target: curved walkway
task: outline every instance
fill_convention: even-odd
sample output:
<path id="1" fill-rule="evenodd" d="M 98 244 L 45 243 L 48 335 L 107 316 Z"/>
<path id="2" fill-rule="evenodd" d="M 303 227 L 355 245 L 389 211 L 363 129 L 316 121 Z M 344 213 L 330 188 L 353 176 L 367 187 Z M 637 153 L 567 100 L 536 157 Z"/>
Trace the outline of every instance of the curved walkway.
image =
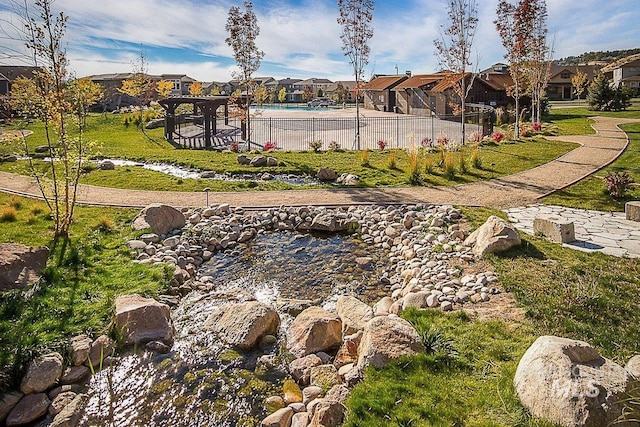
<path id="1" fill-rule="evenodd" d="M 432 203 L 503 208 L 528 205 L 553 192 L 567 187 L 606 166 L 619 157 L 628 145 L 628 136 L 618 128 L 618 124 L 640 122 L 640 120 L 614 118 L 594 117 L 596 134 L 592 135 L 549 137 L 549 139 L 576 142 L 581 146 L 559 158 L 536 168 L 493 180 L 448 187 L 364 188 L 348 188 L 334 189 L 209 193 L 208 199 L 210 204 L 223 203 L 244 207 L 362 204 L 387 203 Z M 99 205 L 143 207 L 152 203 L 164 203 L 176 206 L 205 206 L 206 195 L 201 192 L 173 192 L 130 190 L 80 185 L 77 199 L 79 203 Z M 32 197 L 39 197 L 39 190 L 30 177 L 0 172 L 0 191 Z"/>

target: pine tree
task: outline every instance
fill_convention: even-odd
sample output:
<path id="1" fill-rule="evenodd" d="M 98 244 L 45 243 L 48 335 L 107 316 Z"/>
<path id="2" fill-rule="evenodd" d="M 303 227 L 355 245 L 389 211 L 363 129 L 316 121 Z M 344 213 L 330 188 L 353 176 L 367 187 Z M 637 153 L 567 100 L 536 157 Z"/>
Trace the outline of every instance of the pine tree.
<path id="1" fill-rule="evenodd" d="M 608 80 L 604 74 L 599 74 L 590 85 L 588 89 L 587 101 L 591 110 L 600 111 L 608 110 L 611 102 L 614 99 L 615 91 L 610 85 Z"/>

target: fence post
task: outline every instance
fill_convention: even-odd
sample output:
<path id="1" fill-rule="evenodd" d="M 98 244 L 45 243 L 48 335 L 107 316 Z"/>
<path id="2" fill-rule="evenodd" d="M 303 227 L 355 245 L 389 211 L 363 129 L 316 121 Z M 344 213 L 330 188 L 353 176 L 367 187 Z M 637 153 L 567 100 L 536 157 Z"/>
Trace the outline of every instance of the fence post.
<path id="1" fill-rule="evenodd" d="M 269 117 L 269 125 L 268 123 L 269 129 L 269 141 L 273 140 L 272 139 L 272 117 Z"/>
<path id="2" fill-rule="evenodd" d="M 396 115 L 396 148 L 400 148 L 399 131 L 399 117 L 400 116 Z"/>
<path id="3" fill-rule="evenodd" d="M 312 124 L 311 128 L 312 132 L 311 133 L 312 135 L 311 140 L 314 141 L 315 139 L 315 117 L 312 117 Z"/>

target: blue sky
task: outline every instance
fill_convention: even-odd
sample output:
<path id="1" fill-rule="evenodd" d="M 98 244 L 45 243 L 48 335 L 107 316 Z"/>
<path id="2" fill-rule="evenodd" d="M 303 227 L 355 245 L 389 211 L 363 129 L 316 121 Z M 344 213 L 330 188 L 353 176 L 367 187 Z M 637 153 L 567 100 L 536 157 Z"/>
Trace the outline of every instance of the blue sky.
<path id="1" fill-rule="evenodd" d="M 227 1 L 189 0 L 56 0 L 53 7 L 68 14 L 69 22 L 65 44 L 70 62 L 69 67 L 79 76 L 93 74 L 131 71 L 134 62 L 142 49 L 149 64 L 148 71 L 153 74 L 186 74 L 200 81 L 226 81 L 231 79 L 234 65 L 231 51 L 224 41 L 227 35 L 224 29 L 229 6 L 241 4 L 241 0 Z M 341 50 L 340 29 L 337 23 L 337 0 L 254 0 L 261 33 L 256 44 L 266 53 L 258 75 L 278 78 L 295 77 L 300 78 L 323 77 L 335 80 L 352 80 L 352 71 Z M 438 67 L 433 40 L 439 37 L 440 25 L 446 23 L 446 0 L 376 0 L 375 5 L 370 60 L 365 74 L 392 74 L 411 70 L 414 74 L 434 72 Z M 554 41 L 555 59 L 590 51 L 640 48 L 640 8 L 630 5 L 637 0 L 547 0 L 550 36 Z M 479 23 L 474 45 L 473 61 L 480 70 L 503 60 L 504 51 L 493 24 L 498 0 L 478 0 Z M 10 53 L 22 49 L 19 43 L 6 35 L 0 36 L 0 64 L 7 65 L 21 60 Z M 11 12 L 15 0 L 0 0 L 0 24 L 5 32 L 11 33 L 10 24 L 18 22 Z"/>

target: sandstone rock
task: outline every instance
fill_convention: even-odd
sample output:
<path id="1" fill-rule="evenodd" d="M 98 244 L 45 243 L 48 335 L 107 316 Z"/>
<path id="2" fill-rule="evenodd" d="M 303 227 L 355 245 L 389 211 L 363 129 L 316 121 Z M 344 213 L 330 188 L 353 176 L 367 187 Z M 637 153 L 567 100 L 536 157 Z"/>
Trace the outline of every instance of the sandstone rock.
<path id="1" fill-rule="evenodd" d="M 88 358 L 84 364 L 96 371 L 100 369 L 105 366 L 104 362 L 105 358 L 111 356 L 113 352 L 115 347 L 115 343 L 112 339 L 105 335 L 101 335 L 92 343 Z"/>
<path id="2" fill-rule="evenodd" d="M 83 364 L 87 360 L 91 346 L 91 339 L 85 335 L 79 335 L 70 339 L 70 344 L 72 363 L 75 367 Z"/>
<path id="3" fill-rule="evenodd" d="M 49 414 L 56 416 L 60 412 L 78 395 L 70 390 L 69 392 L 64 392 L 57 395 L 53 400 L 50 405 L 48 410 Z"/>
<path id="4" fill-rule="evenodd" d="M 494 253 L 504 251 L 521 244 L 521 240 L 518 232 L 512 224 L 502 219 L 495 216 L 490 216 L 485 223 L 472 233 L 463 243 L 467 246 L 473 246 L 473 253 L 477 256 L 481 257 L 488 253 Z"/>
<path id="5" fill-rule="evenodd" d="M 287 314 L 293 317 L 295 317 L 301 313 L 301 312 L 310 307 L 313 306 L 313 301 L 311 300 L 291 299 L 283 298 L 278 298 L 276 302 L 276 306 L 279 311 Z"/>
<path id="6" fill-rule="evenodd" d="M 237 156 L 237 160 L 239 164 L 244 165 L 249 165 L 251 162 L 251 158 L 246 155 L 242 154 L 241 154 Z"/>
<path id="7" fill-rule="evenodd" d="M 287 407 L 280 409 L 265 418 L 261 423 L 261 427 L 289 427 L 294 413 L 293 409 Z"/>
<path id="8" fill-rule="evenodd" d="M 88 396 L 84 394 L 79 394 L 67 405 L 58 413 L 49 427 L 74 427 L 78 426 L 81 418 L 82 418 L 84 409 L 88 400 Z"/>
<path id="9" fill-rule="evenodd" d="M 0 394 L 0 424 L 4 420 L 11 411 L 18 403 L 22 399 L 23 395 L 22 393 L 16 391 Z"/>
<path id="10" fill-rule="evenodd" d="M 74 366 L 66 369 L 63 374 L 59 382 L 64 385 L 79 383 L 84 381 L 89 378 L 90 374 L 89 368 L 85 366 Z"/>
<path id="11" fill-rule="evenodd" d="M 345 340 L 342 344 L 336 355 L 335 359 L 333 364 L 338 368 L 351 363 L 355 363 L 357 360 L 358 343 L 349 340 Z"/>
<path id="12" fill-rule="evenodd" d="M 335 181 L 338 177 L 337 173 L 333 170 L 329 168 L 321 168 L 317 171 L 316 178 L 320 181 Z"/>
<path id="13" fill-rule="evenodd" d="M 287 348 L 294 356 L 301 357 L 313 353 L 330 350 L 338 347 L 342 341 L 342 335 L 341 331 L 342 325 L 338 316 L 323 309 L 318 307 L 310 307 L 297 316 L 292 323 L 287 332 Z"/>
<path id="14" fill-rule="evenodd" d="M 219 334 L 221 338 L 227 343 L 242 349 L 249 349 L 255 346 L 264 335 L 273 334 L 277 333 L 280 322 L 277 312 L 270 307 L 256 301 L 250 301 L 244 303 L 226 305 L 213 312 L 206 321 L 204 326 L 206 330 Z"/>
<path id="15" fill-rule="evenodd" d="M 344 421 L 346 410 L 346 408 L 341 402 L 324 400 L 317 404 L 310 426 L 313 427 L 336 427 L 341 426 Z"/>
<path id="16" fill-rule="evenodd" d="M 325 396 L 325 400 L 332 401 L 336 401 L 340 403 L 345 404 L 350 395 L 350 390 L 344 385 L 340 384 L 334 386 L 327 392 Z"/>
<path id="17" fill-rule="evenodd" d="M 21 382 L 20 391 L 25 394 L 36 393 L 40 393 L 55 385 L 62 375 L 63 359 L 59 353 L 51 353 L 39 357 L 33 360 L 30 364 L 24 377 Z"/>
<path id="18" fill-rule="evenodd" d="M 368 322 L 364 330 L 364 334 L 359 349 L 359 355 L 357 369 L 361 371 L 368 366 L 372 366 L 378 368 L 385 366 L 390 360 L 407 355 L 412 355 L 424 351 L 419 335 L 410 323 L 403 319 L 398 317 L 388 317 L 382 316 L 375 318 Z"/>
<path id="19" fill-rule="evenodd" d="M 593 427 L 609 425 L 621 415 L 627 393 L 637 385 L 628 372 L 616 363 L 600 356 L 595 349 L 586 342 L 551 336 L 543 336 L 538 338 L 524 354 L 518 365 L 514 380 L 516 391 L 522 403 L 535 416 L 563 426 Z"/>
<path id="20" fill-rule="evenodd" d="M 249 162 L 250 166 L 256 167 L 260 167 L 268 165 L 267 164 L 267 157 L 265 156 L 260 155 L 255 157 Z"/>
<path id="21" fill-rule="evenodd" d="M 373 318 L 373 311 L 371 307 L 358 299 L 351 296 L 345 296 L 343 295 L 338 297 L 336 305 L 336 311 L 342 322 L 342 328 L 343 334 L 351 334 L 364 329 L 367 322 Z"/>
<path id="22" fill-rule="evenodd" d="M 298 382 L 304 385 L 309 383 L 310 371 L 312 367 L 321 365 L 322 361 L 317 355 L 313 354 L 308 355 L 294 360 L 289 364 L 289 371 L 293 379 Z"/>
<path id="23" fill-rule="evenodd" d="M 122 335 L 125 345 L 145 344 L 151 341 L 161 341 L 170 345 L 173 341 L 174 331 L 171 319 L 169 307 L 150 298 L 146 298 L 136 294 L 117 297 L 115 303 L 115 325 L 117 329 Z"/>
<path id="24" fill-rule="evenodd" d="M 289 427 L 307 427 L 309 424 L 309 413 L 307 412 L 301 412 L 294 414 L 292 419 L 291 422 L 291 426 Z"/>
<path id="25" fill-rule="evenodd" d="M 155 203 L 145 207 L 141 212 L 134 220 L 131 227 L 135 230 L 141 230 L 149 228 L 156 234 L 166 234 L 175 229 L 180 229 L 185 226 L 186 221 L 184 215 L 178 210 L 168 205 Z"/>
<path id="26" fill-rule="evenodd" d="M 388 297 L 383 297 L 382 299 L 375 304 L 373 308 L 374 314 L 376 316 L 386 315 L 389 313 L 389 309 L 393 304 L 394 302 L 392 298 Z"/>
<path id="27" fill-rule="evenodd" d="M 341 383 L 341 380 L 336 367 L 331 364 L 327 364 L 310 368 L 310 381 L 311 385 L 315 385 L 320 387 L 324 390 L 328 390 L 332 387 Z"/>
<path id="28" fill-rule="evenodd" d="M 45 415 L 51 402 L 45 393 L 37 393 L 25 395 L 11 411 L 5 421 L 7 427 L 21 426 L 32 422 Z"/>
<path id="29" fill-rule="evenodd" d="M 313 400 L 322 396 L 322 388 L 318 386 L 314 385 L 310 386 L 303 389 L 303 403 L 306 405 Z"/>
<path id="30" fill-rule="evenodd" d="M 46 267 L 46 263 L 49 256 L 49 249 L 45 247 L 29 247 L 21 244 L 11 243 L 0 243 L 0 291 L 12 289 L 21 289 L 32 285 L 40 279 L 39 272 Z"/>

